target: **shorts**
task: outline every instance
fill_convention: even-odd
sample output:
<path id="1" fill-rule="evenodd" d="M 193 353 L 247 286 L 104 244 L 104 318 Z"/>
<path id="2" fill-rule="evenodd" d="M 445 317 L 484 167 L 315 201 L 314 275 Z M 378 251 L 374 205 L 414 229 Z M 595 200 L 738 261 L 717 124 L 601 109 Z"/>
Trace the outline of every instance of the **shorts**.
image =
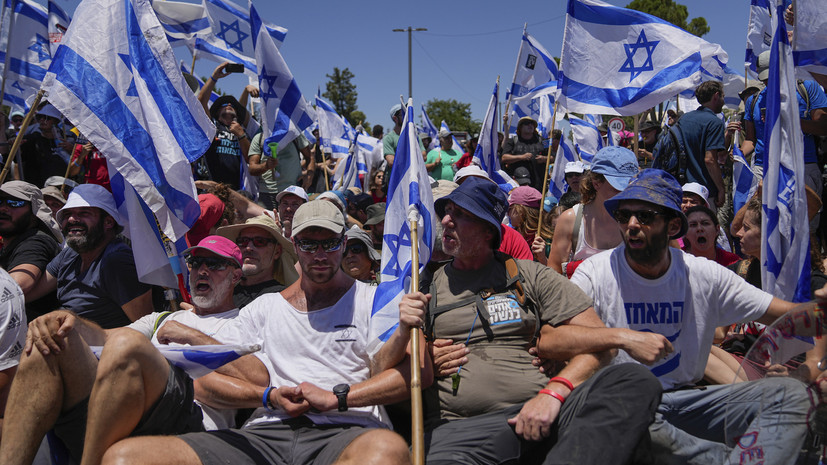
<path id="1" fill-rule="evenodd" d="M 194 401 L 194 392 L 192 379 L 181 369 L 171 364 L 167 384 L 164 392 L 156 402 L 143 416 L 130 436 L 161 435 L 181 434 L 196 431 L 203 431 L 201 410 Z M 88 397 L 60 416 L 54 426 L 55 435 L 60 439 L 70 452 L 71 456 L 79 462 L 82 455 L 85 436 L 89 399 Z"/>
<path id="2" fill-rule="evenodd" d="M 259 424 L 241 429 L 220 430 L 188 434 L 179 437 L 195 451 L 203 465 L 233 464 L 238 465 L 289 464 L 303 464 L 326 465 L 335 462 L 343 450 L 357 437 L 373 429 L 356 425 L 316 425 L 304 416 L 277 423 Z"/>

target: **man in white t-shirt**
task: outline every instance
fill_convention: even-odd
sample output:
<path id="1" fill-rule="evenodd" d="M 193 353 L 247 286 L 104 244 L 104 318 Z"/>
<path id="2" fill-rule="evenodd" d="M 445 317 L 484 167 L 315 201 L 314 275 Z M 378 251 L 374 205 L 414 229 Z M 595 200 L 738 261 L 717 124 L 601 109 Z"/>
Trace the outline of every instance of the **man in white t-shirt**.
<path id="1" fill-rule="evenodd" d="M 192 380 L 183 370 L 170 364 L 154 346 L 165 344 L 203 345 L 215 343 L 215 339 L 229 343 L 241 342 L 229 323 L 239 313 L 233 302 L 233 288 L 241 279 L 241 252 L 232 241 L 220 236 L 208 236 L 196 246 L 184 251 L 190 273 L 190 285 L 194 308 L 168 314 L 150 313 L 125 328 L 107 330 L 66 310 L 55 311 L 34 320 L 30 326 L 19 371 L 10 393 L 5 420 L 16 427 L 7 430 L 0 448 L 0 463 L 31 463 L 45 433 L 53 428 L 76 462 L 99 463 L 109 446 L 130 435 L 171 434 L 203 430 L 201 408 L 195 404 Z M 227 416 L 205 410 L 206 415 L 215 414 L 205 423 L 226 427 Z M 101 345 L 103 349 L 99 361 L 89 347 Z"/>
<path id="2" fill-rule="evenodd" d="M 593 298 L 595 309 L 609 328 L 599 343 L 586 348 L 578 346 L 581 341 L 556 340 L 555 344 L 572 349 L 571 343 L 583 350 L 621 349 L 614 362 L 657 360 L 650 368 L 661 382 L 664 392 L 655 421 L 650 428 L 656 464 L 687 463 L 693 464 L 751 463 L 794 464 L 807 431 L 805 418 L 809 404 L 804 384 L 792 378 L 771 378 L 729 386 L 693 387 L 703 376 L 716 326 L 755 320 L 770 324 L 795 306 L 755 288 L 724 267 L 668 246 L 669 239 L 681 237 L 687 229 L 687 220 L 680 208 L 682 196 L 681 186 L 672 176 L 661 170 L 649 169 L 642 171 L 625 190 L 603 204 L 620 226 L 625 244 L 582 262 L 571 280 Z"/>
<path id="3" fill-rule="evenodd" d="M 315 200 L 299 206 L 293 219 L 293 242 L 302 271 L 299 280 L 281 292 L 262 295 L 242 309 L 234 323 L 246 341 L 261 343 L 262 351 L 242 358 L 196 381 L 196 389 L 209 395 L 203 401 L 214 406 L 229 407 L 259 407 L 243 428 L 190 434 L 174 437 L 129 438 L 112 447 L 105 457 L 113 462 L 188 464 L 327 464 L 339 461 L 346 463 L 410 463 L 408 448 L 402 437 L 388 430 L 389 424 L 382 404 L 397 402 L 410 396 L 406 380 L 410 372 L 406 350 L 411 325 L 420 321 L 403 311 L 398 329 L 384 344 L 377 344 L 379 328 L 372 327 L 371 311 L 376 288 L 350 278 L 340 267 L 346 247 L 344 215 L 332 202 Z M 425 357 L 421 385 L 428 386 L 432 379 L 430 360 Z M 234 389 L 213 383 L 223 379 L 232 379 Z"/>

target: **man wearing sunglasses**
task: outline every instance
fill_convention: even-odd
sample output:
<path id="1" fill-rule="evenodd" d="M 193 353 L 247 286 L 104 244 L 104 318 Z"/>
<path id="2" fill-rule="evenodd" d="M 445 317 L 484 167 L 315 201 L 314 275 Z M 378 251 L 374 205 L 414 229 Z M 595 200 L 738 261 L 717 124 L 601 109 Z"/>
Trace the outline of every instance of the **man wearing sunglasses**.
<path id="1" fill-rule="evenodd" d="M 233 242 L 220 236 L 208 236 L 197 245 L 183 252 L 189 270 L 193 309 L 168 313 L 152 313 L 124 328 L 108 330 L 67 310 L 58 310 L 35 320 L 30 326 L 20 368 L 10 393 L 6 419 L 14 428 L 5 429 L 0 452 L 0 463 L 31 463 L 44 434 L 52 427 L 77 463 L 100 463 L 108 447 L 129 435 L 176 434 L 212 428 L 226 428 L 234 425 L 234 410 L 221 410 L 194 403 L 193 381 L 182 369 L 170 364 L 155 347 L 162 345 L 199 345 L 220 343 L 237 344 L 242 342 L 232 323 L 238 312 L 232 300 L 233 287 L 241 280 L 241 252 Z M 102 345 L 99 361 L 89 347 Z"/>
<path id="2" fill-rule="evenodd" d="M 64 117 L 52 104 L 46 104 L 35 114 L 35 120 L 39 126 L 31 132 L 26 134 L 20 147 L 20 154 L 22 165 L 18 168 L 23 172 L 15 179 L 21 179 L 37 186 L 44 186 L 46 180 L 52 176 L 64 176 L 70 159 L 70 155 L 74 147 L 74 140 L 64 140 L 63 135 L 58 126 Z"/>
<path id="3" fill-rule="evenodd" d="M 543 338 L 548 350 L 571 349 L 590 351 L 620 349 L 615 363 L 637 361 L 649 364 L 662 385 L 664 392 L 655 421 L 650 427 L 655 463 L 752 463 L 756 457 L 763 457 L 763 463 L 794 464 L 807 431 L 805 417 L 809 404 L 804 384 L 792 378 L 768 378 L 757 381 L 692 389 L 704 373 L 716 327 L 755 320 L 769 325 L 794 306 L 752 286 L 732 272 L 714 262 L 668 246 L 669 240 L 683 236 L 689 224 L 681 210 L 682 190 L 676 179 L 664 171 L 648 169 L 641 172 L 624 191 L 603 204 L 617 222 L 623 236 L 624 245 L 591 257 L 579 266 L 571 280 L 595 300 L 595 309 L 608 327 L 597 340 L 556 337 Z M 732 448 L 732 441 L 743 437 L 737 446 Z"/>
<path id="4" fill-rule="evenodd" d="M 50 262 L 60 251 L 59 245 L 63 240 L 58 223 L 53 219 L 49 209 L 44 202 L 41 191 L 34 185 L 21 181 L 9 181 L 0 186 L 0 236 L 4 242 L 0 254 L 0 267 L 8 271 L 27 296 L 32 296 L 31 292 Z M 28 302 L 26 306 L 28 321 L 57 308 L 58 302 L 54 290 L 46 296 Z"/>
<path id="5" fill-rule="evenodd" d="M 387 414 L 381 404 L 396 402 L 409 396 L 406 381 L 410 368 L 404 353 L 406 342 L 397 346 L 402 339 L 394 336 L 382 346 L 372 326 L 371 311 L 376 288 L 352 279 L 340 268 L 345 245 L 345 216 L 332 202 L 315 200 L 300 206 L 293 219 L 293 241 L 302 272 L 300 279 L 280 293 L 263 295 L 242 309 L 234 323 L 247 343 L 259 341 L 263 351 L 239 359 L 198 380 L 196 384 L 200 391 L 212 394 L 205 402 L 230 407 L 258 407 L 244 428 L 191 434 L 175 437 L 129 438 L 110 449 L 109 457 L 139 463 L 166 463 L 179 465 L 231 463 L 235 464 L 276 463 L 326 465 L 338 460 L 342 463 L 406 463 L 409 459 L 408 447 L 401 437 L 388 430 Z M 236 388 L 229 391 L 213 384 L 223 378 L 231 378 Z M 400 332 L 409 333 L 408 320 L 400 320 Z M 426 367 L 423 371 L 423 385 L 428 385 L 430 372 Z"/>

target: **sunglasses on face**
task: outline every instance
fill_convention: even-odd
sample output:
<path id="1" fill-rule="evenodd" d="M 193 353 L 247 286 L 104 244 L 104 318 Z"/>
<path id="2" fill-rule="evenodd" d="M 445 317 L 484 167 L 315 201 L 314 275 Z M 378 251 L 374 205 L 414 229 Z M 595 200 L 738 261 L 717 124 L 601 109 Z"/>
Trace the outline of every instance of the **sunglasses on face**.
<path id="1" fill-rule="evenodd" d="M 5 205 L 6 205 L 11 208 L 18 208 L 22 207 L 26 205 L 26 201 L 17 199 L 9 198 L 5 198 L 7 199 L 0 199 L 0 206 Z"/>
<path id="2" fill-rule="evenodd" d="M 226 270 L 228 266 L 232 266 L 230 262 L 224 259 L 216 257 L 204 257 L 190 256 L 186 258 L 186 265 L 192 270 L 200 269 L 201 265 L 206 265 L 210 271 L 221 271 Z"/>
<path id="3" fill-rule="evenodd" d="M 241 248 L 246 248 L 251 241 L 255 247 L 260 248 L 266 247 L 269 244 L 275 242 L 275 240 L 271 238 L 261 237 L 238 237 L 236 240 L 236 244 Z"/>
<path id="4" fill-rule="evenodd" d="M 317 251 L 320 245 L 324 252 L 333 252 L 339 250 L 343 242 L 343 238 L 341 237 L 323 240 L 297 239 L 295 242 L 301 251 L 305 253 L 313 253 Z"/>
<path id="5" fill-rule="evenodd" d="M 344 255 L 353 254 L 361 254 L 366 252 L 366 245 L 361 242 L 357 242 L 347 246 Z"/>
<path id="6" fill-rule="evenodd" d="M 617 222 L 621 224 L 627 224 L 633 215 L 641 225 L 648 225 L 652 223 L 657 216 L 663 216 L 665 213 L 652 210 L 639 210 L 617 209 L 613 215 Z"/>

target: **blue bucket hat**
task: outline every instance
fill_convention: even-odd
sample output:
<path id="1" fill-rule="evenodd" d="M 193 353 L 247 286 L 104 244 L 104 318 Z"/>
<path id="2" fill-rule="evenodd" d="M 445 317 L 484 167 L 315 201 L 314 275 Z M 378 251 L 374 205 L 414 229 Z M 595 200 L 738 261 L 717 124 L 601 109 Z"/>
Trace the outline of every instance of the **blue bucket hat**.
<path id="1" fill-rule="evenodd" d="M 670 239 L 676 239 L 686 234 L 688 227 L 688 220 L 681 210 L 682 192 L 681 184 L 670 174 L 660 169 L 645 169 L 620 193 L 610 199 L 605 201 L 604 206 L 612 216 L 622 200 L 636 200 L 651 203 L 672 210 L 681 220 L 681 230 Z"/>
<path id="2" fill-rule="evenodd" d="M 508 203 L 506 194 L 500 189 L 498 185 L 489 180 L 472 176 L 466 179 L 461 185 L 449 194 L 435 201 L 435 211 L 440 219 L 445 215 L 445 207 L 449 201 L 468 211 L 475 216 L 493 226 L 497 232 L 495 248 L 498 248 L 502 239 L 501 223 L 507 209 Z"/>
<path id="3" fill-rule="evenodd" d="M 620 191 L 624 190 L 634 176 L 638 174 L 639 170 L 638 160 L 634 153 L 630 150 L 626 148 L 618 146 L 608 146 L 598 151 L 593 158 L 591 168 L 591 172 L 601 174 L 604 176 L 611 186 Z"/>

